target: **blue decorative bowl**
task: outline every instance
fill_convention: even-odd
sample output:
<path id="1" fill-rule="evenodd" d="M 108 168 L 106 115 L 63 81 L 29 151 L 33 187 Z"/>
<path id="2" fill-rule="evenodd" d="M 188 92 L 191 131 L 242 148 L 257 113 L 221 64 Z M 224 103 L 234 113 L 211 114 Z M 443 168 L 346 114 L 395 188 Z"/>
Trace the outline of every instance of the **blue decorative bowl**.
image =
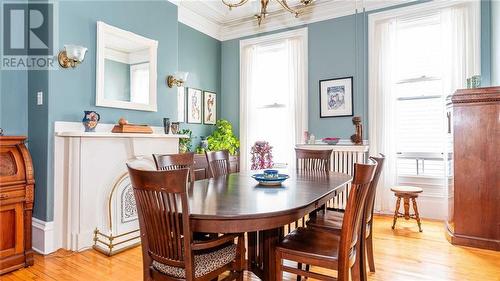
<path id="1" fill-rule="evenodd" d="M 260 185 L 269 186 L 278 186 L 282 184 L 285 180 L 289 178 L 289 176 L 285 174 L 276 174 L 276 176 L 271 177 L 267 174 L 263 173 L 265 174 L 258 174 L 252 175 L 252 179 L 253 177 Z"/>

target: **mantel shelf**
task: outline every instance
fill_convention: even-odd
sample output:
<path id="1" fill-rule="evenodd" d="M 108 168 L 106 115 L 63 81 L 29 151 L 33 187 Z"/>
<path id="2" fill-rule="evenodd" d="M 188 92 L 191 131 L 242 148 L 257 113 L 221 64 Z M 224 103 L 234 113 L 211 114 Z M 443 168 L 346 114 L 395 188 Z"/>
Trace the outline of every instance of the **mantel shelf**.
<path id="1" fill-rule="evenodd" d="M 123 133 L 101 132 L 92 132 L 70 131 L 63 131 L 61 132 L 56 132 L 55 136 L 62 137 L 77 137 L 100 138 L 188 138 L 188 135 L 172 134 L 161 134 L 155 133 L 151 134 L 135 133 Z"/>

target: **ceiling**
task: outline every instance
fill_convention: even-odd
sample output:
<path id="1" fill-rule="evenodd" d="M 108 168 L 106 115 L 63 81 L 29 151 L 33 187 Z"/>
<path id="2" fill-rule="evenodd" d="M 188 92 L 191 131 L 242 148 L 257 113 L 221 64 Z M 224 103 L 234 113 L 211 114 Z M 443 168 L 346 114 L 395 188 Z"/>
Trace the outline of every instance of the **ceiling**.
<path id="1" fill-rule="evenodd" d="M 364 7 L 367 11 L 400 4 L 412 1 L 413 0 L 316 0 L 310 5 L 304 8 L 300 3 L 300 0 L 288 0 L 289 7 L 301 8 L 301 14 L 298 18 L 286 11 L 274 0 L 270 0 L 268 7 L 268 15 L 260 27 L 254 17 L 260 8 L 260 0 L 250 0 L 242 6 L 230 9 L 219 0 L 170 0 L 179 6 L 179 21 L 211 36 L 219 40 L 227 40 L 264 32 L 300 25 L 352 14 L 355 14 L 356 10 L 362 11 Z M 235 3 L 240 0 L 225 0 L 231 3 Z"/>
<path id="2" fill-rule="evenodd" d="M 220 0 L 191 1 L 182 1 L 181 5 L 219 24 L 228 24 L 243 20 L 254 20 L 254 16 L 260 9 L 260 0 L 251 0 L 242 6 L 230 9 Z M 268 13 L 273 16 L 277 13 L 289 13 L 284 11 L 278 2 L 271 0 L 268 6 Z M 289 0 L 288 3 L 290 7 L 300 7 L 300 0 Z M 312 8 L 316 8 L 321 5 L 321 3 L 332 1 L 333 0 L 316 0 Z M 236 3 L 239 1 L 233 0 L 226 0 L 230 3 Z"/>

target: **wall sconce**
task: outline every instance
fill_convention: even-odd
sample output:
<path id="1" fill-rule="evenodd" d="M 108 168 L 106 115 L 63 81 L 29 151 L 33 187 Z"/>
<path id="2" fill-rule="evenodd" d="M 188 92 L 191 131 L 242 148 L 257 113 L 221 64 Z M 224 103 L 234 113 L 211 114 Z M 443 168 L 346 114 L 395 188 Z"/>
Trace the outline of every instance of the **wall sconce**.
<path id="1" fill-rule="evenodd" d="M 69 68 L 70 66 L 73 68 L 78 64 L 82 62 L 83 62 L 87 49 L 86 47 L 75 45 L 64 45 L 64 50 L 59 52 L 58 59 L 60 66 L 64 68 Z"/>
<path id="2" fill-rule="evenodd" d="M 173 75 L 169 75 L 167 78 L 167 83 L 168 87 L 172 88 L 174 86 L 178 87 L 182 87 L 183 85 L 187 80 L 188 74 L 190 73 L 186 72 L 177 72 Z"/>

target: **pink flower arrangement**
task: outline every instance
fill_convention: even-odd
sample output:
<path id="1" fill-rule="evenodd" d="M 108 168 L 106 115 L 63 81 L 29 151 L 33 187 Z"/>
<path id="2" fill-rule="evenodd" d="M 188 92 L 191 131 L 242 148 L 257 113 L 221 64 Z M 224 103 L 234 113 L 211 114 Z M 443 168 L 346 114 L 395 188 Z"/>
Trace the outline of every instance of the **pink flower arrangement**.
<path id="1" fill-rule="evenodd" d="M 273 163 L 272 148 L 267 141 L 258 141 L 252 146 L 251 151 L 252 156 L 251 161 L 252 162 L 251 169 L 254 170 L 273 168 Z"/>

